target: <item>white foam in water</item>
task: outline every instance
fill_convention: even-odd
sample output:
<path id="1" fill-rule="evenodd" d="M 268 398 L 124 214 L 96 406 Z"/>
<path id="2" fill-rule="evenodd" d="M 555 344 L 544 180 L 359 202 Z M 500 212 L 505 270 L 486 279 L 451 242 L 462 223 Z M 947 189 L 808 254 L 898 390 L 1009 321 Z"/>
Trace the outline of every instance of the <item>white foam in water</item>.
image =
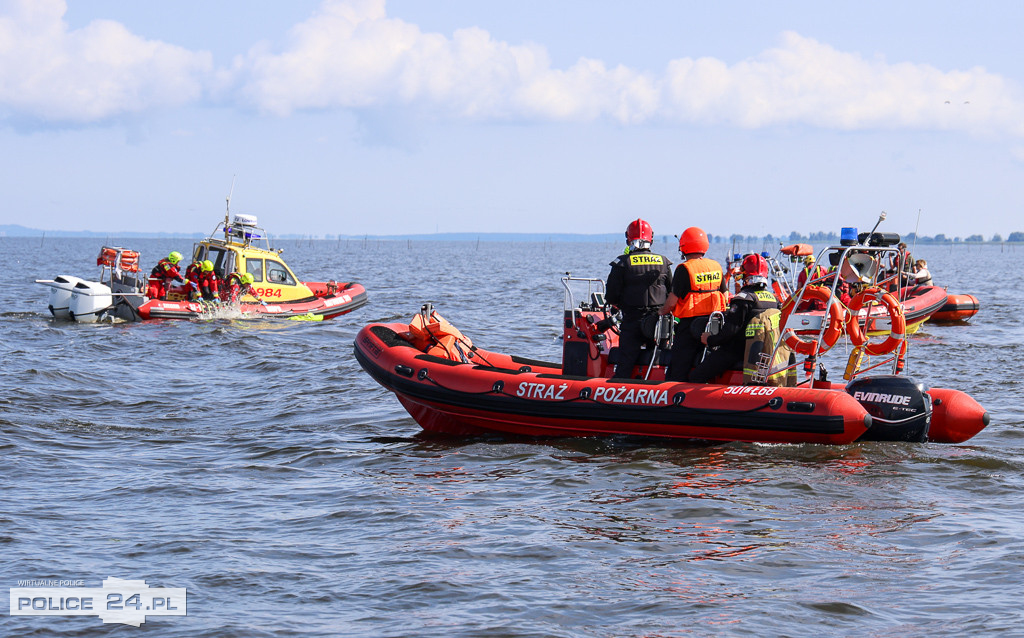
<path id="1" fill-rule="evenodd" d="M 240 319 L 256 317 L 260 313 L 247 313 L 243 312 L 238 304 L 220 304 L 206 303 L 200 318 L 202 320 L 225 319 Z"/>

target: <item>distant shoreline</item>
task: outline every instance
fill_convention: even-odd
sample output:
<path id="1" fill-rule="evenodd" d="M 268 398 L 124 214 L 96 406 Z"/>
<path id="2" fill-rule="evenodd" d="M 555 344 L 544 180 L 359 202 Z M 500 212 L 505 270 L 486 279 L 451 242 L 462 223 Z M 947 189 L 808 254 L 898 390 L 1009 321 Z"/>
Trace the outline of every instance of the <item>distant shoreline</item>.
<path id="1" fill-rule="evenodd" d="M 477 242 L 590 243 L 624 242 L 620 233 L 592 234 L 553 233 L 434 233 L 429 234 L 377 235 L 300 235 L 296 234 L 270 235 L 273 241 L 444 241 Z M 208 233 L 123 232 L 71 231 L 48 231 L 8 225 L 0 227 L 0 239 L 10 238 L 27 239 L 176 239 L 199 240 L 209 237 Z M 712 236 L 712 245 L 724 246 L 760 242 L 780 243 L 785 245 L 797 243 L 834 244 L 839 242 L 839 237 L 832 234 L 814 233 L 812 237 L 804 236 L 796 238 L 790 233 L 783 237 Z M 999 245 L 1024 243 L 1024 233 L 1011 233 L 1010 239 L 986 240 L 951 238 L 940 235 L 936 237 L 903 237 L 905 242 L 928 245 Z M 670 235 L 656 236 L 655 246 L 674 245 L 677 237 Z"/>

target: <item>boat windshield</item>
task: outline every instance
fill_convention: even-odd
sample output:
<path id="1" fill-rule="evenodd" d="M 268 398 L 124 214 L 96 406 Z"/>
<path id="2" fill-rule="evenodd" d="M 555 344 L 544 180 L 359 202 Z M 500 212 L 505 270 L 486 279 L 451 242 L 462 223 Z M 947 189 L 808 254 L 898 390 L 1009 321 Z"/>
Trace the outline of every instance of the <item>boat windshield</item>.
<path id="1" fill-rule="evenodd" d="M 192 258 L 196 261 L 211 260 L 214 264 L 214 271 L 217 276 L 223 278 L 233 271 L 235 262 L 234 252 L 220 246 L 203 243 L 199 243 L 195 245 Z"/>
<path id="2" fill-rule="evenodd" d="M 234 255 L 233 251 L 227 250 L 221 248 L 211 247 L 206 258 L 214 262 L 214 271 L 218 276 L 223 278 L 229 273 L 233 272 L 234 268 Z"/>
<path id="3" fill-rule="evenodd" d="M 268 283 L 292 286 L 296 284 L 294 279 L 284 264 L 278 261 L 267 259 L 265 263 L 267 278 Z"/>
<path id="4" fill-rule="evenodd" d="M 569 273 L 561 279 L 564 289 L 564 310 L 576 310 L 578 298 L 581 305 L 586 305 L 596 309 L 604 306 L 605 282 L 601 279 L 572 277 Z"/>
<path id="5" fill-rule="evenodd" d="M 263 259 L 255 258 L 246 258 L 245 262 L 246 266 L 246 270 L 253 278 L 255 282 L 263 282 Z"/>

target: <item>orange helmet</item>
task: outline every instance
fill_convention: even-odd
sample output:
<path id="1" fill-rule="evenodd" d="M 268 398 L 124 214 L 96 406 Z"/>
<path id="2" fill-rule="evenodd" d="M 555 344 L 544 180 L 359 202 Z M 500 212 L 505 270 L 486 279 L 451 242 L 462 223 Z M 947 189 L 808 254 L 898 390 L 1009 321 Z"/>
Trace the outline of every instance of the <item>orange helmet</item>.
<path id="1" fill-rule="evenodd" d="M 680 237 L 679 245 L 679 249 L 683 254 L 700 253 L 702 254 L 707 252 L 709 248 L 709 242 L 706 234 L 700 227 L 688 227 Z"/>
<path id="2" fill-rule="evenodd" d="M 629 224 L 625 232 L 627 243 L 636 240 L 640 240 L 649 242 L 653 242 L 653 230 L 650 224 L 644 220 L 639 218 Z"/>

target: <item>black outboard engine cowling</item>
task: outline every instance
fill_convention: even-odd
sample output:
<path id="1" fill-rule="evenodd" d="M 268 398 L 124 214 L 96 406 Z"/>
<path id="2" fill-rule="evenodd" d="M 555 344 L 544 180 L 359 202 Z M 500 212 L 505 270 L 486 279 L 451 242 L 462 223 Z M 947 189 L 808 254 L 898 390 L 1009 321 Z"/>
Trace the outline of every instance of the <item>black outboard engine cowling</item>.
<path id="1" fill-rule="evenodd" d="M 910 378 L 892 375 L 868 377 L 855 379 L 846 386 L 846 391 L 856 399 L 872 417 L 872 425 L 859 440 L 866 441 L 899 441 L 922 442 L 926 440 L 930 423 L 932 408 L 927 386 Z"/>

